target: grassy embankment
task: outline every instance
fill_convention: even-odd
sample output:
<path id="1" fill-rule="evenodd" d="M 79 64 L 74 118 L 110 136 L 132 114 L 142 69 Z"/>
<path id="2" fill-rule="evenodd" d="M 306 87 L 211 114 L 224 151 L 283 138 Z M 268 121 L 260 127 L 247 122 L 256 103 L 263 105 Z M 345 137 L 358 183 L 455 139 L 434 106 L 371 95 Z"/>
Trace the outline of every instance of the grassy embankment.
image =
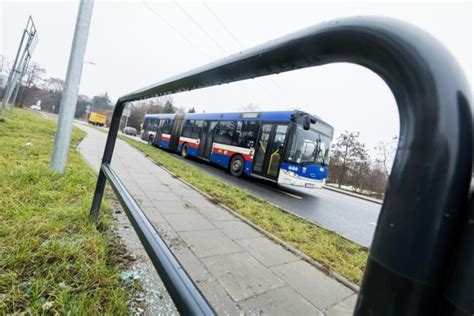
<path id="1" fill-rule="evenodd" d="M 209 195 L 217 201 L 231 208 L 260 227 L 290 244 L 312 258 L 353 282 L 359 284 L 366 264 L 367 256 L 367 249 L 336 234 L 321 227 L 292 215 L 265 201 L 252 195 L 247 191 L 226 183 L 199 170 L 163 151 L 127 137 L 120 137 L 148 156 L 154 161 Z"/>
<path id="2" fill-rule="evenodd" d="M 85 134 L 81 130 L 74 129 L 67 170 L 64 176 L 57 175 L 49 169 L 49 165 L 55 130 L 55 122 L 41 117 L 37 114 L 22 110 L 15 110 L 12 117 L 0 123 L 0 314 L 20 313 L 33 314 L 71 314 L 75 315 L 118 314 L 128 314 L 126 292 L 121 283 L 117 259 L 111 239 L 104 233 L 98 231 L 88 218 L 88 213 L 97 175 L 85 162 L 74 148 Z"/>

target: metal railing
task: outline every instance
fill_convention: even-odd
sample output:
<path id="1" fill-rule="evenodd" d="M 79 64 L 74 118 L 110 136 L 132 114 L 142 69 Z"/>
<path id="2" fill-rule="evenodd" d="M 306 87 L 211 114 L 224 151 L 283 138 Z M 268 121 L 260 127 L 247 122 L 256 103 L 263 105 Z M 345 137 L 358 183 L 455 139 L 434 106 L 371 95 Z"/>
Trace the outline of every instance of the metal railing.
<path id="1" fill-rule="evenodd" d="M 388 84 L 396 99 L 400 116 L 400 134 L 398 147 L 360 291 L 355 315 L 395 315 L 418 314 L 434 315 L 443 310 L 474 313 L 474 291 L 465 292 L 470 285 L 466 283 L 465 276 L 472 278 L 474 267 L 472 222 L 467 211 L 469 189 L 472 167 L 472 124 L 471 91 L 458 65 L 444 47 L 426 32 L 400 21 L 386 18 L 359 17 L 340 19 L 302 30 L 123 96 L 117 101 L 110 128 L 91 210 L 91 218 L 97 219 L 106 181 L 111 182 L 138 234 L 177 306 L 179 311 L 197 313 L 212 313 L 212 309 L 205 306 L 205 299 L 192 296 L 199 292 L 188 277 L 186 282 L 179 282 L 176 270 L 160 268 L 165 262 L 176 260 L 149 224 L 142 212 L 110 168 L 111 161 L 122 112 L 126 103 L 138 100 L 308 67 L 338 62 L 349 62 L 364 66 L 375 72 Z"/>

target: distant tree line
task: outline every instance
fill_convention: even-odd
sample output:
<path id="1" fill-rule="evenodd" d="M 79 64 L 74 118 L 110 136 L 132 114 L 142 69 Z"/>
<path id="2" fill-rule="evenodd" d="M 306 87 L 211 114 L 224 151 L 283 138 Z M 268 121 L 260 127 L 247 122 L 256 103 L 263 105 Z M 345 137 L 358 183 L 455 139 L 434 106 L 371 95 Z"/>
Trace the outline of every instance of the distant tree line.
<path id="1" fill-rule="evenodd" d="M 391 166 L 393 162 L 396 146 L 398 141 L 397 137 L 393 137 L 390 141 L 385 142 L 381 141 L 374 147 L 375 157 L 371 157 L 365 145 L 359 139 L 360 134 L 357 132 L 344 131 L 337 139 L 332 148 L 332 153 L 329 164 L 329 172 L 328 183 L 336 184 L 340 188 L 350 189 L 356 192 L 379 198 L 383 197 Z"/>
<path id="2" fill-rule="evenodd" d="M 33 63 L 28 66 L 20 86 L 18 97 L 15 102 L 15 106 L 20 107 L 28 107 L 40 100 L 42 110 L 53 113 L 59 113 L 60 105 L 64 83 L 62 79 L 46 76 L 46 70 L 36 63 Z M 100 95 L 90 97 L 85 95 L 79 95 L 76 108 L 75 118 L 86 118 L 86 110 L 88 106 L 93 111 L 109 113 L 113 110 L 113 106 L 107 92 Z M 3 56 L 0 56 L 0 94 L 3 98 L 4 91 L 7 79 L 12 67 L 12 62 L 8 60 Z"/>
<path id="3" fill-rule="evenodd" d="M 15 105 L 18 107 L 29 107 L 34 104 L 39 100 L 41 101 L 41 107 L 43 111 L 54 113 L 59 113 L 61 98 L 64 85 L 64 80 L 46 76 L 46 70 L 36 63 L 32 63 L 28 68 L 23 78 Z M 152 113 L 173 113 L 185 110 L 184 109 L 176 107 L 171 96 L 164 98 L 155 98 L 144 101 L 133 102 L 129 107 L 131 114 L 128 121 L 128 126 L 132 126 L 139 130 L 144 119 L 145 114 Z M 76 107 L 75 118 L 87 119 L 87 109 L 89 108 L 91 112 L 100 112 L 108 115 L 110 120 L 114 107 L 107 92 L 102 94 L 90 97 L 86 95 L 79 95 Z M 8 76 L 11 70 L 12 64 L 5 56 L 0 55 L 0 95 L 2 100 Z M 188 112 L 195 113 L 195 107 L 191 107 Z M 125 119 L 122 119 L 122 128 L 125 123 Z"/>

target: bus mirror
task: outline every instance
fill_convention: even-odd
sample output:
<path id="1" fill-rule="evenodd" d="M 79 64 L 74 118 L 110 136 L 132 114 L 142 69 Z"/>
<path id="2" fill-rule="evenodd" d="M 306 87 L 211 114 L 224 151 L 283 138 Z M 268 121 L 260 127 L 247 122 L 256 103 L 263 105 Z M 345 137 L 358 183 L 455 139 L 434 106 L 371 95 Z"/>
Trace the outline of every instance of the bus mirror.
<path id="1" fill-rule="evenodd" d="M 310 128 L 311 122 L 311 118 L 308 116 L 307 115 L 304 119 L 304 121 L 303 126 L 304 130 L 309 130 Z"/>

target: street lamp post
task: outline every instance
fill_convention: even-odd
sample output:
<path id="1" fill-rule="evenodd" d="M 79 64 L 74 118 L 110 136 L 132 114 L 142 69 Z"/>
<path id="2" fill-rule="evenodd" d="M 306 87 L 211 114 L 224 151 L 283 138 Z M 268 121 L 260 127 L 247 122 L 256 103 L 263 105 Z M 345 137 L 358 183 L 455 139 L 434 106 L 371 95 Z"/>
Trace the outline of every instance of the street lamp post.
<path id="1" fill-rule="evenodd" d="M 72 131 L 74 117 L 78 96 L 79 85 L 84 61 L 84 57 L 92 15 L 94 0 L 81 0 L 77 17 L 75 31 L 70 55 L 66 79 L 61 101 L 58 124 L 52 156 L 51 167 L 54 171 L 63 174 L 66 166 L 68 153 Z"/>

